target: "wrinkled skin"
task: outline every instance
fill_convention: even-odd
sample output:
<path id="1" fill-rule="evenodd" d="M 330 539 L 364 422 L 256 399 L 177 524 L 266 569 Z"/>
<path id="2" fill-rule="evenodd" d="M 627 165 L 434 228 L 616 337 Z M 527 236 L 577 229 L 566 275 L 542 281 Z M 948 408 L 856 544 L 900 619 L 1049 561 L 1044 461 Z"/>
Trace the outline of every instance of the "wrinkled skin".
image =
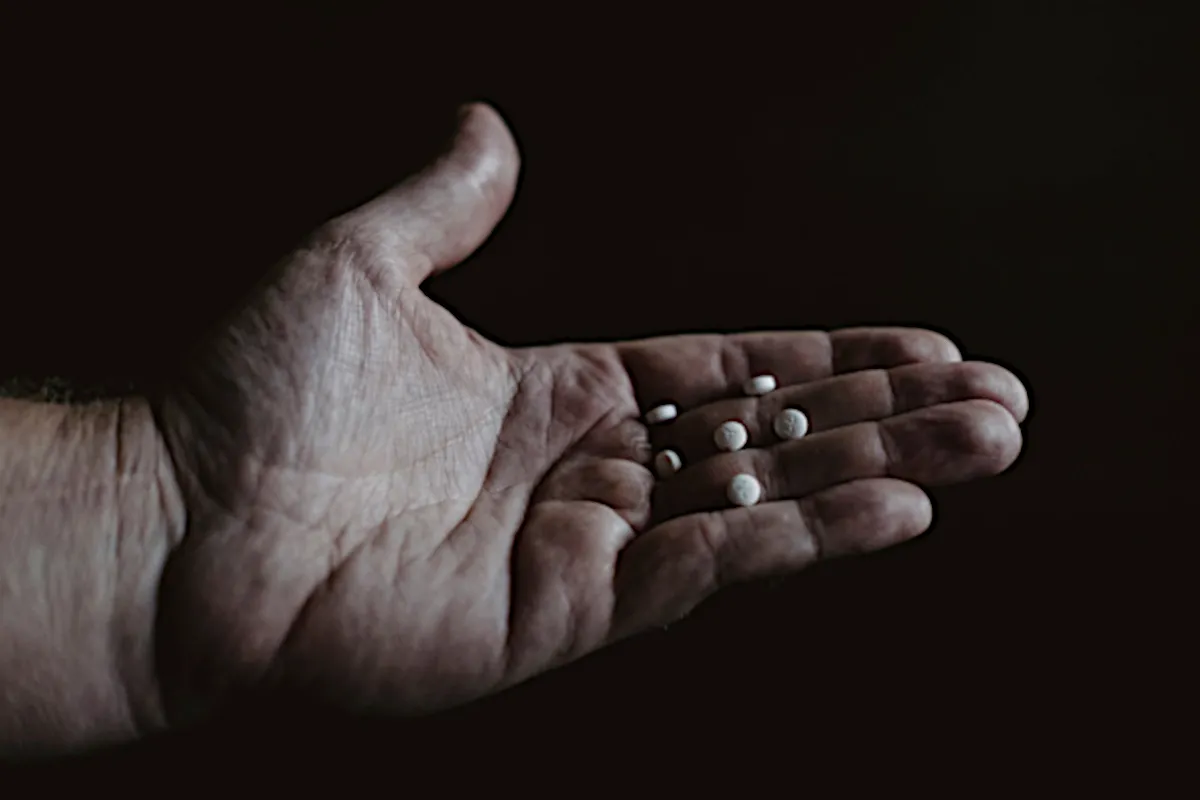
<path id="1" fill-rule="evenodd" d="M 995 365 L 963 362 L 953 343 L 928 330 L 890 329 L 670 337 L 633 342 L 506 350 L 466 327 L 417 288 L 425 278 L 462 260 L 485 240 L 512 198 L 519 165 L 514 141 L 494 109 L 478 104 L 466 108 L 452 149 L 420 175 L 320 230 L 214 331 L 154 406 L 188 509 L 186 535 L 167 563 L 158 621 L 160 683 L 170 717 L 206 708 L 228 690 L 277 684 L 344 707 L 416 713 L 442 709 L 503 688 L 634 633 L 678 619 L 724 584 L 802 569 L 820 558 L 873 550 L 919 535 L 932 521 L 924 486 L 971 480 L 1002 472 L 1017 458 L 1028 399 L 1016 377 Z M 770 417 L 788 404 L 807 410 L 813 430 L 798 442 L 778 443 L 771 434 Z M 752 472 L 764 486 L 764 500 L 753 508 L 729 508 L 723 487 L 735 472 Z M 750 448 L 718 455 L 709 440 L 714 426 L 733 417 L 747 422 Z M 651 454 L 667 444 L 683 454 L 685 469 L 663 482 L 654 477 Z M 764 371 L 778 377 L 780 389 L 759 399 L 742 396 L 741 382 Z M 666 399 L 679 405 L 678 420 L 649 428 L 640 419 L 649 407 Z"/>

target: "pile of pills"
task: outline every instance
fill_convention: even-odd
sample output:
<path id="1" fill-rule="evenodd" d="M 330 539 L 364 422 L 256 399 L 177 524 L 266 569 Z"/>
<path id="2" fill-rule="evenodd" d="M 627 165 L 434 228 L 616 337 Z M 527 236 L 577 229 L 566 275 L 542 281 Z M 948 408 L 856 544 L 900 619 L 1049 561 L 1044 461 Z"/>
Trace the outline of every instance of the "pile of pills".
<path id="1" fill-rule="evenodd" d="M 800 439 L 809 431 L 809 421 L 804 412 L 796 408 L 786 408 L 776 415 L 772 424 L 773 433 L 782 441 Z M 744 473 L 733 476 L 727 487 L 727 499 L 734 505 L 743 507 L 752 506 L 760 501 L 763 491 L 761 483 L 752 475 Z M 750 436 L 746 425 L 738 420 L 729 420 L 720 424 L 713 434 L 713 444 L 721 452 L 736 452 L 748 446 Z M 661 479 L 666 479 L 678 472 L 683 466 L 681 456 L 675 450 L 665 449 L 656 454 L 654 461 L 655 471 Z M 745 395 L 759 397 L 774 391 L 778 385 L 774 376 L 765 374 L 751 377 L 741 386 Z M 678 417 L 678 408 L 668 403 L 657 406 L 645 414 L 645 422 L 650 425 L 664 424 Z"/>

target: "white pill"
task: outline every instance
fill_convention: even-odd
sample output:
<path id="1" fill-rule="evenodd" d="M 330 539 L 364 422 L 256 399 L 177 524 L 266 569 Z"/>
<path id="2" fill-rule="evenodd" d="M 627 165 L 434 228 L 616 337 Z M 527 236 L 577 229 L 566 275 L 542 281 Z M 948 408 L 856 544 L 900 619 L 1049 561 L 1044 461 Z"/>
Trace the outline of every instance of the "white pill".
<path id="1" fill-rule="evenodd" d="M 731 479 L 727 488 L 727 496 L 730 502 L 738 506 L 746 507 L 754 505 L 760 500 L 762 493 L 762 485 L 750 474 L 738 474 Z"/>
<path id="2" fill-rule="evenodd" d="M 674 451 L 668 449 L 660 452 L 656 455 L 654 463 L 656 471 L 660 478 L 666 478 L 678 472 L 682 465 L 681 457 Z"/>
<path id="3" fill-rule="evenodd" d="M 671 404 L 663 404 L 652 409 L 645 415 L 645 419 L 648 424 L 656 424 L 672 420 L 677 416 L 677 409 L 675 405 Z"/>
<path id="4" fill-rule="evenodd" d="M 754 396 L 764 395 L 776 389 L 777 385 L 775 377 L 768 374 L 753 377 L 746 381 L 743 386 L 744 394 Z"/>
<path id="5" fill-rule="evenodd" d="M 728 452 L 738 451 L 745 447 L 749 438 L 747 429 L 740 421 L 731 420 L 721 424 L 714 433 L 713 438 L 716 447 L 720 450 Z"/>
<path id="6" fill-rule="evenodd" d="M 774 418 L 773 425 L 774 432 L 781 439 L 788 440 L 802 438 L 809 430 L 809 421 L 806 415 L 798 409 L 788 408 L 782 411 Z"/>

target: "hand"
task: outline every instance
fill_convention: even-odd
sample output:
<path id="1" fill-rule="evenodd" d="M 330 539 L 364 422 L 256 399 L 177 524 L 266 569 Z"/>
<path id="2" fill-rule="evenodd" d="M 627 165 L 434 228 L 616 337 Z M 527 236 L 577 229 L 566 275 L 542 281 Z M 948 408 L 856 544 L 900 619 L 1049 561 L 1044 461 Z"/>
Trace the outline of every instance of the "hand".
<path id="1" fill-rule="evenodd" d="M 169 559 L 159 598 L 160 681 L 170 715 L 210 705 L 230 689 L 279 685 L 340 705 L 408 713 L 436 710 L 499 690 L 639 631 L 676 620 L 725 584 L 803 568 L 821 558 L 872 550 L 919 535 L 931 524 L 931 505 L 920 487 L 998 474 L 1019 452 L 1027 394 L 1013 374 L 991 364 L 965 363 L 947 338 L 923 330 L 885 329 L 669 337 L 632 342 L 505 350 L 462 324 L 418 289 L 423 279 L 464 259 L 487 237 L 512 198 L 519 164 L 514 141 L 494 110 L 479 104 L 466 109 L 452 150 L 421 174 L 321 230 L 213 332 L 154 406 L 187 509 L 187 534 Z M 770 429 L 773 414 L 788 405 L 805 409 L 812 423 L 807 437 L 780 444 Z M 749 508 L 730 508 L 724 486 L 739 471 L 754 474 L 764 487 L 762 502 Z M 716 453 L 710 438 L 717 424 L 735 417 L 747 423 L 751 445 L 737 453 Z M 666 445 L 681 454 L 685 468 L 665 481 L 654 477 L 651 456 Z M 741 382 L 762 372 L 776 376 L 780 388 L 758 399 L 742 395 Z M 662 400 L 677 403 L 680 417 L 665 426 L 644 425 L 643 412 Z"/>

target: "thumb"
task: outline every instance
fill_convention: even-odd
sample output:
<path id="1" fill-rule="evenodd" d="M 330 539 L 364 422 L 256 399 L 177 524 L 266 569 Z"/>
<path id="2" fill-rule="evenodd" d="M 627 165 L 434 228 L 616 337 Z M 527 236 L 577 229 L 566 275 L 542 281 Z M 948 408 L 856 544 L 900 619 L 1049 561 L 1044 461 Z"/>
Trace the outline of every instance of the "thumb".
<path id="1" fill-rule="evenodd" d="M 458 125 L 449 149 L 426 168 L 370 202 L 330 223 L 330 228 L 339 241 L 350 241 L 386 266 L 401 273 L 398 277 L 417 283 L 464 260 L 486 240 L 505 213 L 514 195 L 519 168 L 519 152 L 508 127 L 495 109 L 481 102 L 461 107 Z"/>

